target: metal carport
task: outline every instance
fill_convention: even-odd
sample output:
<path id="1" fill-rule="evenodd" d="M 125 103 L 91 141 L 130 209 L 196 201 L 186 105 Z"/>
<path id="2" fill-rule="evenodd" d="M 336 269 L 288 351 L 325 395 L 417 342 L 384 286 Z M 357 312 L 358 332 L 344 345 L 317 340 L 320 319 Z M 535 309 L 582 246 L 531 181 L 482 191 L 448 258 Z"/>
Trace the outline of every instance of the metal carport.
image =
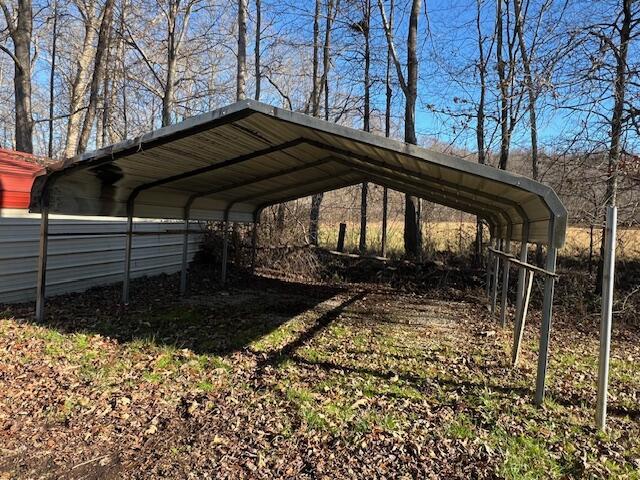
<path id="1" fill-rule="evenodd" d="M 440 153 L 249 100 L 245 100 L 126 141 L 75 157 L 51 167 L 34 181 L 30 209 L 43 215 L 36 315 L 40 320 L 44 313 L 48 213 L 124 216 L 129 218 L 124 278 L 123 301 L 127 303 L 132 234 L 132 217 L 141 217 L 186 220 L 185 241 L 188 234 L 188 220 L 209 220 L 256 223 L 263 209 L 270 205 L 368 181 L 479 216 L 489 223 L 494 247 L 501 240 L 507 254 L 511 240 L 521 242 L 517 318 L 521 316 L 525 284 L 527 243 L 547 244 L 544 297 L 536 401 L 541 404 L 544 395 L 557 249 L 564 243 L 567 225 L 567 211 L 551 188 L 528 178 Z M 508 267 L 513 258 L 496 252 L 492 262 L 494 307 L 499 257 L 504 259 L 503 286 L 508 278 Z M 506 291 L 503 287 L 502 316 L 504 322 Z M 182 290 L 186 280 L 186 261 L 181 282 Z"/>

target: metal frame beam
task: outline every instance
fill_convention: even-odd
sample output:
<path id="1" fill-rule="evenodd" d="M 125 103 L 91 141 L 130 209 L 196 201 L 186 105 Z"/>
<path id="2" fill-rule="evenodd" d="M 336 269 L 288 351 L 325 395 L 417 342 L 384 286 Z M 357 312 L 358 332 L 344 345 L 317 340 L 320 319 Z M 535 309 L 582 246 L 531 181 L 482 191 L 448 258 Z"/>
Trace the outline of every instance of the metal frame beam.
<path id="1" fill-rule="evenodd" d="M 247 202 L 251 200 L 258 200 L 264 197 L 289 190 L 300 188 L 297 184 L 296 186 L 284 187 L 280 187 L 261 192 L 232 200 L 229 203 L 225 210 L 225 217 L 228 218 L 230 211 L 234 205 Z M 320 183 L 324 183 L 328 181 L 328 178 L 319 178 L 307 183 L 306 181 L 305 186 L 311 186 Z M 296 198 L 302 198 L 310 195 L 304 192 L 298 195 Z M 337 174 L 339 176 L 351 173 L 346 169 L 345 171 Z M 281 203 L 280 201 L 275 203 Z"/>
<path id="2" fill-rule="evenodd" d="M 525 271 L 524 290 L 524 294 L 521 303 L 515 322 L 514 333 L 514 340 L 512 352 L 512 366 L 517 366 L 519 359 L 526 320 L 530 299 L 534 277 L 534 272 L 530 270 Z"/>
<path id="3" fill-rule="evenodd" d="M 133 237 L 133 204 L 128 208 L 127 217 L 127 229 L 125 243 L 125 252 L 124 267 L 123 280 L 122 303 L 127 306 L 129 302 L 130 275 Z"/>
<path id="4" fill-rule="evenodd" d="M 239 156 L 192 170 L 184 172 L 138 186 L 133 189 L 128 197 L 127 204 L 132 203 L 141 192 L 176 181 L 211 172 L 227 167 L 236 165 L 259 157 L 264 156 L 287 149 L 295 147 L 309 142 L 301 137 L 297 139 L 277 145 Z"/>
<path id="5" fill-rule="evenodd" d="M 48 257 L 48 233 L 49 221 L 48 206 L 44 206 L 42 210 L 39 240 L 39 250 L 36 295 L 36 304 L 35 311 L 36 321 L 41 322 L 44 320 L 45 310 L 46 286 L 47 261 Z"/>
<path id="6" fill-rule="evenodd" d="M 252 178 L 244 181 L 231 183 L 214 188 L 204 192 L 198 192 L 191 195 L 187 202 L 187 206 L 191 207 L 195 200 L 211 195 L 230 191 L 239 188 L 274 179 L 279 177 L 288 175 L 309 169 L 315 168 L 333 162 L 331 158 L 328 157 L 317 160 L 313 162 L 300 165 L 261 176 Z"/>
<path id="7" fill-rule="evenodd" d="M 182 257 L 181 264 L 180 287 L 179 291 L 181 296 L 185 296 L 187 287 L 188 263 L 189 230 L 189 224 L 190 208 L 186 206 L 184 210 L 184 215 L 185 229 L 183 239 Z"/>
<path id="8" fill-rule="evenodd" d="M 495 213 L 482 207 L 472 204 L 467 203 L 466 201 L 460 202 L 459 198 L 454 198 L 441 191 L 438 194 L 431 191 L 425 194 L 426 190 L 421 190 L 425 188 L 414 181 L 410 181 L 408 184 L 413 186 L 416 190 L 407 189 L 392 178 L 383 173 L 375 172 L 365 167 L 355 167 L 351 166 L 351 168 L 364 174 L 374 183 L 388 187 L 400 192 L 421 197 L 429 201 L 432 201 L 448 207 L 463 210 L 469 213 L 480 216 L 495 224 L 499 224 Z M 497 213 L 502 216 L 502 211 Z M 506 219 L 510 220 L 506 215 Z"/>
<path id="9" fill-rule="evenodd" d="M 450 182 L 440 178 L 436 178 L 395 165 L 392 165 L 383 161 L 374 159 L 368 156 L 362 155 L 342 149 L 313 140 L 309 140 L 308 143 L 313 146 L 327 150 L 352 160 L 354 159 L 364 163 L 393 171 L 439 185 L 444 185 L 456 191 L 462 191 L 488 199 L 498 203 L 498 205 L 487 205 L 495 207 L 501 204 L 506 204 L 510 205 L 517 210 L 520 215 L 523 223 L 529 220 L 523 208 L 516 202 L 494 195 L 469 188 L 462 185 Z"/>
<path id="10" fill-rule="evenodd" d="M 505 258 L 503 265 L 502 292 L 501 290 L 501 301 L 500 322 L 502 327 L 505 327 L 507 322 L 508 293 L 509 289 L 509 279 L 510 267 L 509 258 Z M 511 233 L 512 225 L 507 225 L 507 237 L 504 243 L 504 251 L 508 254 L 510 253 Z"/>
<path id="11" fill-rule="evenodd" d="M 545 278 L 544 293 L 540 334 L 540 340 L 536 381 L 536 386 L 535 401 L 536 405 L 541 405 L 544 401 L 545 391 L 546 375 L 548 364 L 548 358 L 553 302 L 555 279 L 554 275 L 547 275 Z M 554 238 L 555 220 L 552 216 L 549 226 L 549 242 L 545 264 L 545 270 L 551 274 L 555 274 L 556 270 L 557 249 L 551 240 Z"/>

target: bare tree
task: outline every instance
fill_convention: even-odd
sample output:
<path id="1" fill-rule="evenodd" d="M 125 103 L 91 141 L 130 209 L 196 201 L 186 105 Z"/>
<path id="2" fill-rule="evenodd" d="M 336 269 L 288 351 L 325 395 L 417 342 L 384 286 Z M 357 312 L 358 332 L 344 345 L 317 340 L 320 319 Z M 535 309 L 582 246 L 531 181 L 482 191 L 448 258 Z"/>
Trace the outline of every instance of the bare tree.
<path id="1" fill-rule="evenodd" d="M 613 32 L 618 32 L 619 37 L 617 45 L 615 39 L 598 31 L 595 32 L 606 47 L 613 52 L 615 60 L 615 73 L 613 83 L 614 104 L 610 120 L 611 134 L 608 155 L 608 172 L 606 182 L 606 189 L 604 201 L 605 205 L 616 206 L 618 190 L 618 171 L 622 148 L 625 120 L 626 92 L 629 73 L 627 61 L 629 49 L 633 28 L 638 28 L 640 21 L 634 14 L 632 8 L 633 0 L 621 0 L 621 23 L 613 28 Z M 601 291 L 605 251 L 605 236 L 603 231 L 600 249 L 601 252 L 596 283 L 596 291 Z"/>
<path id="2" fill-rule="evenodd" d="M 391 133 L 391 112 L 393 93 L 391 80 L 392 58 L 391 48 L 387 44 L 387 50 L 385 74 L 385 137 L 389 138 Z M 382 257 L 386 256 L 388 220 L 388 188 L 383 186 L 382 211 L 381 252 Z M 389 30 L 393 31 L 394 9 L 394 0 L 390 0 L 388 26 Z"/>
<path id="3" fill-rule="evenodd" d="M 394 45 L 393 32 L 390 27 L 382 0 L 378 0 L 381 15 L 389 48 L 391 52 L 399 83 L 405 97 L 405 136 L 405 142 L 416 145 L 417 139 L 415 131 L 415 113 L 417 96 L 418 70 L 417 43 L 418 31 L 418 22 L 421 6 L 421 0 L 412 0 L 407 37 L 407 64 L 406 79 Z M 410 256 L 418 256 L 421 242 L 421 232 L 419 228 L 420 221 L 419 216 L 418 199 L 409 195 L 405 195 L 404 236 L 405 253 Z"/>
<path id="4" fill-rule="evenodd" d="M 262 25 L 261 19 L 262 11 L 261 0 L 255 0 L 256 15 L 255 28 L 254 62 L 255 66 L 255 100 L 260 100 L 261 86 L 261 67 L 260 63 L 261 53 L 261 37 L 262 33 L 261 31 Z"/>
<path id="5" fill-rule="evenodd" d="M 58 9 L 57 0 L 54 0 L 53 9 L 52 47 L 51 48 L 51 65 L 49 81 L 49 108 L 48 131 L 48 143 L 47 154 L 49 158 L 53 157 L 54 116 L 55 100 L 55 85 L 56 65 L 57 47 L 58 25 Z"/>
<path id="6" fill-rule="evenodd" d="M 115 0 L 106 0 L 101 22 L 98 38 L 93 74 L 90 88 L 89 99 L 82 129 L 79 138 L 77 151 L 82 152 L 86 150 L 95 119 L 97 109 L 99 90 L 106 68 L 106 59 L 109 46 L 110 34 L 112 26 L 113 15 Z"/>
<path id="7" fill-rule="evenodd" d="M 96 12 L 96 0 L 90 0 L 83 2 L 78 0 L 75 5 L 83 21 L 84 35 L 81 48 L 77 55 L 75 62 L 76 66 L 71 86 L 67 125 L 66 144 L 64 152 L 64 157 L 71 157 L 76 154 L 83 115 L 83 103 L 89 83 L 89 66 L 95 55 L 95 48 L 94 44 L 101 12 Z"/>
<path id="8" fill-rule="evenodd" d="M 478 49 L 478 57 L 477 68 L 479 79 L 479 95 L 476 119 L 476 139 L 478 163 L 482 164 L 486 164 L 485 129 L 485 106 L 487 90 L 487 75 L 488 55 L 485 55 L 484 46 L 485 38 L 482 32 L 481 12 L 482 0 L 477 0 L 476 5 L 476 25 Z M 475 253 L 474 258 L 477 265 L 481 263 L 483 236 L 483 224 L 481 219 L 477 217 L 476 222 Z"/>
<path id="9" fill-rule="evenodd" d="M 238 34 L 237 65 L 236 88 L 236 100 L 243 100 L 246 96 L 246 87 L 247 71 L 246 54 L 247 32 L 247 0 L 238 0 Z"/>
<path id="10" fill-rule="evenodd" d="M 317 0 L 315 4 L 313 30 L 313 62 L 311 104 L 311 112 L 313 116 L 319 116 L 320 112 L 320 103 L 321 93 L 324 89 L 324 95 L 325 105 L 324 112 L 325 120 L 329 121 L 329 84 L 328 79 L 331 62 L 330 52 L 331 44 L 331 34 L 335 17 L 339 4 L 339 0 L 328 0 L 325 21 L 325 34 L 323 46 L 323 70 L 322 75 L 319 79 L 319 68 L 320 30 L 319 23 L 321 11 L 320 6 L 320 0 Z M 311 244 L 317 245 L 318 241 L 318 234 L 320 211 L 323 197 L 323 193 L 312 195 L 310 212 L 309 233 L 309 240 Z"/>
<path id="11" fill-rule="evenodd" d="M 13 43 L 13 51 L 0 44 L 0 49 L 6 53 L 12 58 L 14 65 L 15 128 L 15 142 L 16 150 L 33 154 L 33 131 L 34 125 L 32 113 L 31 94 L 32 90 L 31 75 L 32 68 L 31 49 L 33 23 L 32 0 L 18 0 L 12 12 L 5 0 L 0 0 L 0 6 L 4 15 L 8 31 Z"/>
<path id="12" fill-rule="evenodd" d="M 370 41 L 371 5 L 370 0 L 363 0 L 360 6 L 362 11 L 362 18 L 357 21 L 350 24 L 350 28 L 362 36 L 363 48 L 363 88 L 364 92 L 363 105 L 363 131 L 370 132 L 370 115 L 371 107 L 370 95 L 371 85 L 370 72 L 371 64 Z M 366 252 L 367 238 L 367 214 L 368 192 L 368 182 L 363 182 L 361 186 L 360 225 L 359 248 L 360 253 Z"/>

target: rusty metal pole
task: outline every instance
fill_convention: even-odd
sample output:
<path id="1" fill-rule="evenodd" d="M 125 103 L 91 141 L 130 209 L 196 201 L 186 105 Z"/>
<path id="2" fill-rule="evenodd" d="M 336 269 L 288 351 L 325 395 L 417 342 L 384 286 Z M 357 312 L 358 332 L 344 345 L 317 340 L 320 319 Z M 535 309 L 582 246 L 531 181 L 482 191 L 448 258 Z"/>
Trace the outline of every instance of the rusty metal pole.
<path id="1" fill-rule="evenodd" d="M 131 261 L 132 251 L 133 229 L 133 208 L 128 208 L 127 217 L 127 228 L 125 246 L 124 272 L 123 281 L 122 303 L 126 306 L 129 302 L 129 291 L 130 279 Z"/>
<path id="2" fill-rule="evenodd" d="M 44 319 L 45 311 L 46 281 L 48 246 L 48 229 L 49 225 L 48 212 L 48 206 L 43 206 L 41 216 L 40 234 L 39 243 L 39 253 L 37 279 L 36 306 L 36 320 L 41 323 Z"/>

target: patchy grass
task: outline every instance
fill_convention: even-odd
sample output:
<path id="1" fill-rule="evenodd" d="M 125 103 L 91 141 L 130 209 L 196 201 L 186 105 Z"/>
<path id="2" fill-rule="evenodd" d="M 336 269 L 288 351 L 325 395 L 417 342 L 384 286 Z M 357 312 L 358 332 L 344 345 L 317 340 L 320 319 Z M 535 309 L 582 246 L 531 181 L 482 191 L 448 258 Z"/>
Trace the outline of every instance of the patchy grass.
<path id="1" fill-rule="evenodd" d="M 270 291 L 259 286 L 201 303 L 180 304 L 172 299 L 134 304 L 122 315 L 93 308 L 68 313 L 60 303 L 45 326 L 29 322 L 29 311 L 6 310 L 0 322 L 0 477 L 70 477 L 79 465 L 98 476 L 107 465 L 121 477 L 132 477 L 142 470 L 155 477 L 198 476 L 288 478 L 372 478 L 382 475 L 395 478 L 638 478 L 640 462 L 639 390 L 640 336 L 632 329 L 616 332 L 612 365 L 610 430 L 598 435 L 593 427 L 598 325 L 576 329 L 576 319 L 559 311 L 554 326 L 547 401 L 543 409 L 531 405 L 536 365 L 537 313 L 527 325 L 522 362 L 515 370 L 508 365 L 511 329 L 501 330 L 472 294 L 446 292 L 446 303 L 434 295 L 421 295 L 372 287 L 364 293 L 356 289 L 314 297 L 292 294 L 304 286 L 270 284 Z M 73 301 L 85 305 L 88 297 L 79 295 Z M 497 334 L 483 335 L 489 328 Z"/>

